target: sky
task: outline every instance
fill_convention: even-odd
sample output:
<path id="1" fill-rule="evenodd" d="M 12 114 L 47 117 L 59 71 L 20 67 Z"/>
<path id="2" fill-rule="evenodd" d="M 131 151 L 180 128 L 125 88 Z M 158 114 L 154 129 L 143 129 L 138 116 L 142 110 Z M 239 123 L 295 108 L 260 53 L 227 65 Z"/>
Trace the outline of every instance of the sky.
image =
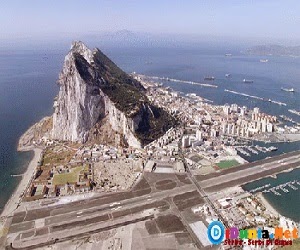
<path id="1" fill-rule="evenodd" d="M 0 38 L 9 40 L 24 37 L 28 38 L 65 36 L 72 36 L 72 34 L 85 34 L 120 30 L 125 29 L 136 32 L 146 32 L 156 34 L 169 34 L 224 37 L 241 38 L 273 39 L 300 40 L 300 0 L 288 0 L 284 1 L 274 0 L 184 0 L 87 0 L 53 0 L 49 1 L 35 0 L 8 0 L 10 1 L 0 0 Z"/>

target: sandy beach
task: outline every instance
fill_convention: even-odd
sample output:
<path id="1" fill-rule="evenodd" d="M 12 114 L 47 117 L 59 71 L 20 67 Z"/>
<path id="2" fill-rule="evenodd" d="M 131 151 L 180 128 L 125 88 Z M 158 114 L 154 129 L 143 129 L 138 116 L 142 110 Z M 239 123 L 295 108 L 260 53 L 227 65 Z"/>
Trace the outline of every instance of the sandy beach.
<path id="1" fill-rule="evenodd" d="M 268 211 L 274 215 L 276 216 L 280 215 L 278 211 L 265 199 L 262 193 L 258 193 L 257 195 L 262 202 L 264 206 L 265 206 L 267 211 Z"/>
<path id="2" fill-rule="evenodd" d="M 39 159 L 40 161 L 40 157 L 42 150 L 43 149 L 35 148 L 30 148 L 23 151 L 28 151 L 33 150 L 34 152 L 34 156 L 32 160 L 30 162 L 25 173 L 23 174 L 22 179 L 14 192 L 9 200 L 6 204 L 1 214 L 0 218 L 3 217 L 11 216 L 13 213 L 17 208 L 21 200 L 20 198 L 22 195 L 33 175 L 36 169 Z"/>

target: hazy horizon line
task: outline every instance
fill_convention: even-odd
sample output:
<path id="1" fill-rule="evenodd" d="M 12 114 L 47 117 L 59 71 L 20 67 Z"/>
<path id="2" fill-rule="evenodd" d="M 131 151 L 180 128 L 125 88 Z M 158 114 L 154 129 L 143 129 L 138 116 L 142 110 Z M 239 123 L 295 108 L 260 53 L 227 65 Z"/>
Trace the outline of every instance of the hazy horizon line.
<path id="1" fill-rule="evenodd" d="M 135 31 L 127 29 L 122 29 L 118 30 L 106 30 L 82 32 L 62 32 L 38 34 L 34 35 L 24 34 L 20 34 L 13 37 L 2 36 L 0 39 L 1 42 L 0 49 L 23 45 L 29 44 L 34 45 L 50 44 L 52 43 L 56 44 L 63 43 L 61 44 L 69 43 L 76 40 L 86 41 L 101 39 L 101 41 L 124 42 L 131 46 L 133 42 L 139 42 L 141 43 L 146 42 L 153 43 L 157 45 L 161 44 L 162 45 L 171 42 L 174 44 L 178 43 L 178 45 L 191 45 L 194 43 L 210 43 L 217 45 L 226 42 L 230 42 L 233 44 L 237 44 L 246 46 L 265 45 L 297 46 L 300 46 L 300 40 L 296 39 L 280 38 L 273 38 L 267 37 L 263 38 L 259 37 L 249 37 L 237 36 L 235 37 L 222 35 L 208 34 L 186 33 L 160 32 Z"/>

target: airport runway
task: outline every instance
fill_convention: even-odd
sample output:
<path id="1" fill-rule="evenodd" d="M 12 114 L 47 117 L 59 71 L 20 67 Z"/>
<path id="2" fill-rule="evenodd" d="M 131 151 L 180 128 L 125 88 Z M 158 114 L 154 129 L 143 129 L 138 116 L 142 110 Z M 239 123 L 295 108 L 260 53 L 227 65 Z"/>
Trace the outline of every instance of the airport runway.
<path id="1" fill-rule="evenodd" d="M 45 201 L 38 203 L 26 203 L 12 216 L 6 245 L 6 249 L 32 249 L 66 241 L 88 237 L 92 234 L 140 222 L 152 222 L 151 231 L 160 226 L 161 233 L 167 229 L 163 227 L 164 223 L 154 221 L 161 215 L 174 216 L 181 222 L 173 228 L 184 228 L 182 232 L 188 235 L 188 239 L 192 239 L 192 243 L 201 248 L 201 243 L 189 228 L 189 218 L 193 218 L 191 207 L 204 204 L 207 194 L 230 187 L 243 184 L 250 181 L 300 166 L 300 152 L 298 151 L 228 169 L 203 176 L 193 176 L 193 182 L 196 178 L 197 183 L 206 194 L 205 198 L 187 175 L 144 173 L 143 178 L 131 191 L 123 192 L 108 193 L 65 204 L 54 205 L 50 199 L 48 207 Z"/>
<path id="2" fill-rule="evenodd" d="M 196 178 L 200 186 L 204 189 L 207 194 L 211 193 L 216 192 L 223 189 L 235 186 L 239 186 L 252 181 L 269 176 L 291 169 L 300 168 L 300 151 L 295 152 L 278 156 L 253 163 L 248 163 L 241 166 L 235 167 L 216 173 L 209 174 L 205 176 L 197 176 Z"/>
<path id="3" fill-rule="evenodd" d="M 177 211 L 176 218 L 181 218 L 180 221 L 184 221 L 181 217 L 180 212 L 195 205 L 204 204 L 203 200 L 196 190 L 194 185 L 186 178 L 186 175 L 164 174 L 165 179 L 159 180 L 159 174 L 146 173 L 144 178 L 129 192 L 111 193 L 97 197 L 61 205 L 44 206 L 35 204 L 32 210 L 29 203 L 20 211 L 14 214 L 9 231 L 8 237 L 9 239 L 6 246 L 7 249 L 34 249 L 55 243 L 67 241 L 73 238 L 77 239 L 87 237 L 92 234 L 101 232 L 139 222 L 152 220 L 160 214 L 168 214 L 171 209 L 173 214 Z M 201 246 L 193 234 L 188 237 L 194 239 L 194 244 Z M 183 231 L 188 232 L 185 221 Z"/>

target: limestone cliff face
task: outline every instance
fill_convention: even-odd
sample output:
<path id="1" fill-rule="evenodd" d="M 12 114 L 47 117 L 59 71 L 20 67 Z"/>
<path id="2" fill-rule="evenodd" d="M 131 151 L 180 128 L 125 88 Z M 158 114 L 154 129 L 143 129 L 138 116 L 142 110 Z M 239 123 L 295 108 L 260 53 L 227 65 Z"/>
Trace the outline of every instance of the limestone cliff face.
<path id="1" fill-rule="evenodd" d="M 53 128 L 53 138 L 68 141 L 86 141 L 87 137 L 87 131 L 97 122 L 101 115 L 104 116 L 104 104 L 103 95 L 101 96 L 94 84 L 88 83 L 82 76 L 77 68 L 78 60 L 75 53 L 77 53 L 82 57 L 81 60 L 85 60 L 86 70 L 89 70 L 88 64 L 91 63 L 92 55 L 91 51 L 86 48 L 86 46 L 81 43 L 74 43 L 70 52 L 65 58 L 63 69 L 59 77 L 60 90 L 57 99 L 54 103 Z"/>
<path id="2" fill-rule="evenodd" d="M 52 136 L 54 139 L 84 143 L 92 136 L 90 132 L 93 127 L 106 116 L 111 127 L 129 146 L 140 147 L 144 144 L 152 140 L 173 125 L 173 120 L 162 110 L 155 116 L 151 109 L 153 108 L 147 99 L 143 92 L 144 90 L 140 83 L 132 78 L 120 69 L 98 49 L 90 50 L 81 42 L 74 42 L 69 53 L 65 58 L 63 68 L 59 78 L 60 91 L 54 103 L 53 126 Z M 154 134 L 148 137 L 152 129 Z M 159 124 L 158 128 L 155 124 Z"/>

